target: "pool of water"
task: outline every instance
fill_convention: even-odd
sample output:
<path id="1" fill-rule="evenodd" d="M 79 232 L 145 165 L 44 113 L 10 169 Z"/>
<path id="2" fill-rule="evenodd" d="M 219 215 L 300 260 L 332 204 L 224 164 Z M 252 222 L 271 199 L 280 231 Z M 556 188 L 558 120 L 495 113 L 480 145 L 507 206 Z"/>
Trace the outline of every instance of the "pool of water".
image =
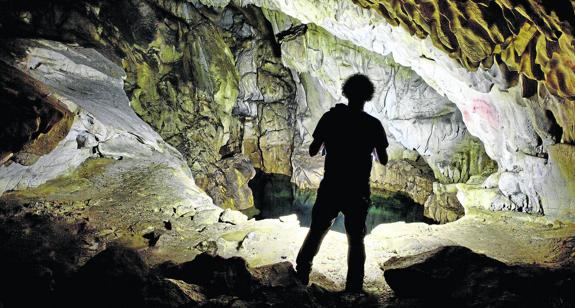
<path id="1" fill-rule="evenodd" d="M 311 222 L 311 213 L 316 197 L 316 191 L 299 189 L 291 183 L 289 177 L 281 175 L 258 174 L 250 183 L 254 196 L 255 208 L 245 213 L 257 219 L 274 218 L 292 214 L 296 214 L 302 226 L 309 227 Z M 402 221 L 409 222 L 420 222 L 431 223 L 431 221 L 423 215 L 423 206 L 414 202 L 409 198 L 403 195 L 380 192 L 372 192 L 372 204 L 369 209 L 366 224 L 368 233 L 379 224 Z M 333 225 L 332 230 L 345 233 L 343 215 L 340 213 Z"/>

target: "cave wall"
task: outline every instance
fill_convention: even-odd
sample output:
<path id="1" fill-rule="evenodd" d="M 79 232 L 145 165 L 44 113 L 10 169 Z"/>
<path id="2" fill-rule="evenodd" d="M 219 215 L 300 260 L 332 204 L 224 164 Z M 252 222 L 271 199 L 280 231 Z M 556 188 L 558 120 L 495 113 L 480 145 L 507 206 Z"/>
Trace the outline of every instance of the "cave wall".
<path id="1" fill-rule="evenodd" d="M 302 25 L 280 13 L 256 8 L 231 5 L 221 8 L 209 8 L 197 3 L 166 1 L 122 1 L 116 5 L 108 1 L 98 1 L 86 3 L 64 1 L 37 5 L 11 2 L 11 10 L 2 13 L 9 22 L 2 30 L 3 36 L 13 38 L 22 36 L 45 37 L 95 47 L 126 70 L 124 86 L 133 110 L 165 140 L 181 152 L 192 170 L 197 184 L 209 194 L 217 205 L 226 208 L 244 209 L 254 206 L 252 192 L 247 185 L 257 169 L 264 173 L 292 177 L 292 181 L 302 188 L 316 188 L 322 175 L 323 158 L 308 159 L 306 148 L 310 141 L 310 133 L 320 116 L 337 102 L 341 102 L 340 87 L 345 77 L 357 71 L 382 76 L 378 83 L 378 101 L 369 111 L 392 124 L 388 127 L 402 142 L 395 142 L 392 157 L 400 160 L 407 156 L 414 161 L 421 153 L 433 167 L 437 177 L 444 183 L 462 182 L 483 170 L 471 170 L 469 162 L 451 164 L 455 152 L 468 156 L 460 144 L 472 142 L 457 114 L 455 106 L 432 90 L 412 71 L 395 64 L 390 57 L 384 57 L 338 39 L 319 27 Z M 398 164 L 389 170 L 376 168 L 373 184 L 378 188 L 403 191 L 423 205 L 432 192 L 433 176 L 424 162 Z M 431 105 L 423 111 L 414 111 L 421 100 Z M 341 60 L 349 64 L 348 70 L 338 71 Z M 299 26 L 306 31 L 292 33 L 288 28 Z"/>
<path id="2" fill-rule="evenodd" d="M 240 0 L 233 2 L 243 5 L 252 4 L 273 10 L 280 11 L 305 23 L 313 23 L 325 29 L 337 37 L 382 55 L 392 54 L 395 61 L 414 70 L 421 78 L 441 95 L 445 96 L 456 105 L 469 132 L 481 140 L 489 157 L 498 162 L 499 172 L 484 184 L 482 188 L 498 190 L 495 194 L 482 198 L 481 207 L 498 210 L 505 209 L 544 214 L 552 219 L 572 220 L 574 216 L 574 191 L 570 189 L 569 176 L 572 172 L 566 165 L 549 154 L 558 142 L 565 152 L 572 152 L 574 148 L 560 131 L 570 130 L 573 120 L 566 120 L 571 111 L 570 102 L 544 83 L 535 86 L 525 77 L 514 78 L 509 66 L 497 61 L 485 61 L 484 66 L 476 70 L 470 70 L 454 57 L 435 46 L 431 36 L 423 38 L 413 36 L 405 28 L 392 26 L 378 11 L 364 9 L 349 1 L 310 1 Z M 463 195 L 468 190 L 462 187 L 458 191 L 461 200 L 470 200 Z M 571 80 L 566 74 L 565 81 Z"/>
<path id="3" fill-rule="evenodd" d="M 219 206 L 242 209 L 253 206 L 253 198 L 247 183 L 255 174 L 254 166 L 270 173 L 291 174 L 289 162 L 293 121 L 291 102 L 295 87 L 288 70 L 284 69 L 274 51 L 273 40 L 268 39 L 263 17 L 250 9 L 237 8 L 215 11 L 184 2 L 162 1 L 105 1 L 83 2 L 60 1 L 51 3 L 8 3 L 2 17 L 6 21 L 0 29 L 2 37 L 13 38 L 24 36 L 48 38 L 97 48 L 126 71 L 125 88 L 133 110 L 168 142 L 183 154 L 199 186 L 206 190 Z M 244 110 L 248 104 L 255 109 L 253 114 Z M 259 122 L 267 122 L 262 128 Z"/>
<path id="4" fill-rule="evenodd" d="M 494 209 L 507 209 L 544 214 L 552 218 L 571 220 L 574 207 L 570 182 L 573 147 L 569 143 L 569 98 L 543 80 L 534 86 L 528 73 L 514 74 L 515 67 L 498 56 L 473 62 L 469 48 L 459 48 L 457 53 L 448 53 L 435 42 L 433 31 L 427 36 L 411 31 L 406 17 L 382 16 L 382 9 L 368 10 L 349 1 L 326 1 L 300 0 L 287 2 L 271 0 L 217 1 L 180 1 L 162 0 L 113 2 L 101 0 L 88 2 L 61 1 L 46 3 L 7 2 L 0 34 L 5 38 L 30 37 L 48 38 L 96 48 L 126 71 L 124 87 L 135 112 L 164 139 L 182 153 L 198 184 L 219 206 L 242 209 L 254 204 L 247 183 L 258 169 L 266 173 L 290 176 L 302 188 L 315 188 L 321 178 L 322 158 L 308 159 L 305 149 L 310 141 L 310 134 L 321 114 L 343 98 L 338 94 L 344 78 L 357 71 L 373 76 L 378 90 L 367 111 L 382 120 L 392 140 L 390 152 L 395 162 L 388 168 L 374 168 L 373 184 L 377 187 L 405 191 L 425 204 L 430 194 L 448 191 L 464 203 L 470 185 L 488 193 L 479 206 Z M 406 24 L 402 27 L 394 27 L 397 17 Z M 516 16 L 523 23 L 540 24 Z M 403 12 L 408 4 L 397 2 Z M 409 17 L 420 18 L 411 11 Z M 496 168 L 497 172 L 484 181 Z"/>
<path id="5" fill-rule="evenodd" d="M 473 71 L 480 67 L 489 68 L 496 62 L 505 66 L 510 72 L 512 82 L 517 82 L 515 75 L 520 74 L 528 85 L 523 88 L 523 96 L 530 96 L 535 93 L 537 81 L 545 86 L 551 93 L 567 100 L 563 106 L 553 112 L 561 115 L 561 124 L 565 129 L 563 138 L 565 142 L 573 142 L 573 124 L 572 111 L 574 94 L 573 83 L 574 77 L 571 62 L 575 50 L 572 30 L 575 23 L 575 16 L 572 2 L 567 0 L 549 2 L 508 0 L 482 1 L 391 1 L 359 1 L 354 2 L 364 7 L 372 8 L 378 12 L 393 26 L 400 26 L 412 35 L 423 39 L 429 36 L 434 46 L 448 54 L 468 70 Z"/>
<path id="6" fill-rule="evenodd" d="M 53 41 L 45 40 L 20 39 L 1 42 L 5 53 L 0 56 L 0 66 L 5 70 L 10 70 L 13 83 L 19 89 L 25 89 L 26 85 L 17 82 L 27 82 L 28 86 L 34 87 L 35 95 L 49 99 L 51 106 L 55 106 L 70 119 L 59 119 L 70 122 L 70 127 L 53 141 L 56 145 L 53 149 L 49 145 L 40 147 L 49 151 L 30 164 L 24 164 L 18 161 L 10 160 L 0 166 L 0 192 L 37 186 L 60 175 L 73 171 L 89 158 L 103 158 L 121 160 L 135 158 L 164 164 L 173 168 L 180 168 L 183 164 L 181 154 L 163 141 L 159 135 L 134 112 L 123 89 L 125 74 L 123 70 L 105 57 L 92 49 L 74 47 Z M 43 138 L 39 137 L 33 142 L 41 142 Z M 21 155 L 18 151 L 15 156 Z"/>
<path id="7" fill-rule="evenodd" d="M 433 170 L 436 178 L 443 183 L 454 183 L 465 182 L 473 175 L 490 175 L 496 167 L 484 152 L 481 143 L 467 132 L 460 113 L 454 104 L 431 88 L 416 74 L 410 69 L 399 65 L 389 56 L 380 55 L 337 38 L 321 28 L 311 24 L 306 26 L 305 30 L 281 41 L 282 53 L 282 60 L 299 75 L 299 80 L 306 80 L 302 87 L 306 95 L 299 96 L 297 150 L 292 162 L 295 168 L 308 162 L 307 148 L 312 140 L 311 134 L 322 114 L 337 103 L 347 103 L 341 94 L 341 87 L 346 78 L 356 72 L 363 73 L 372 77 L 376 90 L 373 100 L 366 105 L 366 111 L 380 119 L 389 135 L 392 145 L 389 151 L 392 160 L 399 160 L 414 154 L 409 152 L 414 151 L 424 158 Z M 280 37 L 302 26 L 301 22 L 276 11 L 263 10 Z M 309 185 L 310 181 L 306 180 L 301 186 Z M 292 182 L 298 183 L 297 175 Z M 308 95 L 314 91 L 318 94 Z"/>

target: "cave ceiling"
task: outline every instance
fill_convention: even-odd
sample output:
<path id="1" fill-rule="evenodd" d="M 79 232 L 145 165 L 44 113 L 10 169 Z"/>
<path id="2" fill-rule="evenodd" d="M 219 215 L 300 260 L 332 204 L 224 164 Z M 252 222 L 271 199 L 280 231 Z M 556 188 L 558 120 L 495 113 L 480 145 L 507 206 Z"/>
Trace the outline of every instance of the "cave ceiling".
<path id="1" fill-rule="evenodd" d="M 488 69 L 494 63 L 505 64 L 508 69 L 519 73 L 531 81 L 539 81 L 546 85 L 548 90 L 559 97 L 571 100 L 575 99 L 575 74 L 573 61 L 575 53 L 573 30 L 575 20 L 572 1 L 564 0 L 549 1 L 527 0 L 475 0 L 471 1 L 449 0 L 352 0 L 359 5 L 376 10 L 392 25 L 402 27 L 412 35 L 422 39 L 429 37 L 435 46 L 459 61 L 463 66 L 472 71 L 481 66 Z"/>

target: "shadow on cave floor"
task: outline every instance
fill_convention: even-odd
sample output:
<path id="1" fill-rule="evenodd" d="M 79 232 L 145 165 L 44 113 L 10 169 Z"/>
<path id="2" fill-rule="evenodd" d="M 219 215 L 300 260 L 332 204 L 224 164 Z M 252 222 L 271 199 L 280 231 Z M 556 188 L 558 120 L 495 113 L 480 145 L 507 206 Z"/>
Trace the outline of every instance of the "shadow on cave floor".
<path id="1" fill-rule="evenodd" d="M 41 306 L 52 307 L 49 303 L 55 300 L 57 288 L 61 282 L 67 280 L 80 262 L 91 255 L 87 254 L 89 241 L 85 235 L 89 232 L 83 223 L 71 224 L 61 218 L 31 211 L 33 204 L 19 204 L 0 199 L 0 307 L 37 307 Z"/>
<path id="2" fill-rule="evenodd" d="M 289 176 L 277 174 L 266 174 L 259 171 L 249 185 L 253 192 L 254 197 L 255 209 L 249 209 L 244 213 L 258 220 L 272 218 L 277 218 L 295 213 L 302 227 L 309 227 L 311 223 L 311 213 L 316 197 L 316 190 L 302 190 L 292 183 Z M 371 196 L 372 204 L 369 209 L 366 221 L 367 233 L 371 232 L 377 225 L 402 221 L 407 223 L 414 222 L 423 222 L 429 224 L 436 223 L 423 215 L 423 206 L 416 203 L 408 197 L 397 193 L 374 191 Z M 330 229 L 345 234 L 344 218 L 341 212 Z"/>

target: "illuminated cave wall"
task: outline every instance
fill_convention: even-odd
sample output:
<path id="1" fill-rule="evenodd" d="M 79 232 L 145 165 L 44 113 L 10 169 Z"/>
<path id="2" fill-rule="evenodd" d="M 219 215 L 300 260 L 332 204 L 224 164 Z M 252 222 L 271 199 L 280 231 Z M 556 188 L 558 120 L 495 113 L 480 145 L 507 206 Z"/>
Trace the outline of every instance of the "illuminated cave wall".
<path id="1" fill-rule="evenodd" d="M 250 1 L 237 1 L 243 4 L 252 3 L 256 5 L 283 12 L 304 22 L 317 24 L 338 37 L 382 55 L 392 54 L 397 63 L 411 68 L 439 93 L 444 95 L 457 106 L 470 133 L 482 141 L 488 155 L 498 163 L 499 171 L 484 183 L 482 192 L 472 191 L 462 185 L 458 188 L 459 200 L 466 204 L 473 204 L 490 209 L 510 209 L 544 214 L 551 218 L 572 220 L 574 212 L 572 166 L 574 149 L 566 131 L 573 129 L 571 101 L 552 85 L 553 76 L 538 85 L 524 77 L 516 78 L 517 74 L 509 73 L 515 68 L 512 63 L 487 59 L 479 69 L 470 69 L 478 64 L 455 57 L 436 47 L 433 33 L 425 38 L 412 35 L 403 27 L 397 27 L 390 24 L 378 10 L 363 9 L 347 1 L 276 1 L 254 0 Z M 531 65 L 535 71 L 537 66 L 544 70 L 548 65 L 558 69 L 548 71 L 559 77 L 569 89 L 569 73 L 561 73 L 569 68 L 569 60 L 562 65 L 554 59 L 568 58 L 570 48 L 550 48 L 569 40 L 570 27 L 568 17 L 558 17 L 552 13 L 556 6 L 544 10 L 540 7 L 537 14 L 529 14 L 530 18 L 541 17 L 534 25 L 557 24 L 557 18 L 568 18 L 559 25 L 563 30 L 547 37 L 548 49 L 545 53 L 552 57 L 548 63 Z M 413 2 L 391 1 L 392 6 L 399 12 L 391 17 L 413 14 L 418 23 L 423 23 L 416 14 L 421 6 L 426 13 L 432 11 L 433 5 L 408 5 Z M 512 43 L 513 38 L 528 39 L 528 35 L 511 35 L 499 48 L 493 47 L 494 53 Z M 525 25 L 533 24 L 524 16 L 517 16 L 518 24 Z M 475 7 L 495 7 L 484 4 L 474 5 L 468 1 L 460 4 L 468 3 L 469 10 Z M 462 14 L 462 20 L 471 14 L 474 21 L 484 15 L 471 13 Z M 462 39 L 461 45 L 470 46 L 474 43 Z M 458 7 L 454 4 L 447 7 L 448 2 L 437 2 L 446 5 L 445 9 Z M 545 56 L 524 58 L 541 61 Z M 543 52 L 543 49 L 524 49 L 530 51 Z M 401 22 L 411 24 L 410 19 L 406 18 Z M 465 47 L 457 50 L 469 50 L 474 49 Z M 515 6 L 519 11 L 523 10 L 521 6 Z M 450 30 L 457 28 L 455 23 Z M 531 30 L 534 35 L 540 32 Z M 522 48 L 516 51 L 521 54 Z"/>
<path id="2" fill-rule="evenodd" d="M 550 9 L 532 7 L 531 20 L 525 16 L 525 9 L 502 1 L 466 5 L 447 2 L 425 4 L 397 1 L 384 7 L 370 1 L 359 1 L 366 9 L 349 1 L 280 0 L 192 1 L 151 0 L 35 3 L 8 2 L 9 9 L 2 12 L 2 36 L 12 39 L 19 37 L 45 38 L 96 48 L 126 71 L 124 87 L 134 111 L 167 142 L 179 151 L 192 171 L 196 182 L 221 207 L 243 209 L 253 205 L 253 197 L 247 184 L 258 169 L 266 173 L 290 176 L 293 182 L 304 188 L 316 187 L 321 176 L 322 160 L 306 158 L 305 149 L 310 140 L 310 133 L 321 114 L 342 99 L 338 92 L 345 77 L 357 71 L 370 75 L 376 83 L 377 94 L 367 110 L 382 120 L 392 140 L 390 151 L 393 161 L 389 167 L 373 169 L 375 187 L 404 191 L 421 204 L 434 199 L 429 196 L 448 191 L 464 205 L 544 214 L 553 219 L 572 220 L 575 212 L 572 143 L 573 126 L 568 67 L 569 23 L 559 23 L 565 16 L 555 16 Z M 473 26 L 447 27 L 437 8 L 453 13 L 455 24 Z M 504 15 L 493 24 L 478 17 L 488 13 Z M 32 181 L 22 180 L 12 186 L 38 185 L 49 177 Z M 431 178 L 415 165 L 423 159 L 431 172 Z M 481 31 L 470 20 L 490 31 Z"/>

